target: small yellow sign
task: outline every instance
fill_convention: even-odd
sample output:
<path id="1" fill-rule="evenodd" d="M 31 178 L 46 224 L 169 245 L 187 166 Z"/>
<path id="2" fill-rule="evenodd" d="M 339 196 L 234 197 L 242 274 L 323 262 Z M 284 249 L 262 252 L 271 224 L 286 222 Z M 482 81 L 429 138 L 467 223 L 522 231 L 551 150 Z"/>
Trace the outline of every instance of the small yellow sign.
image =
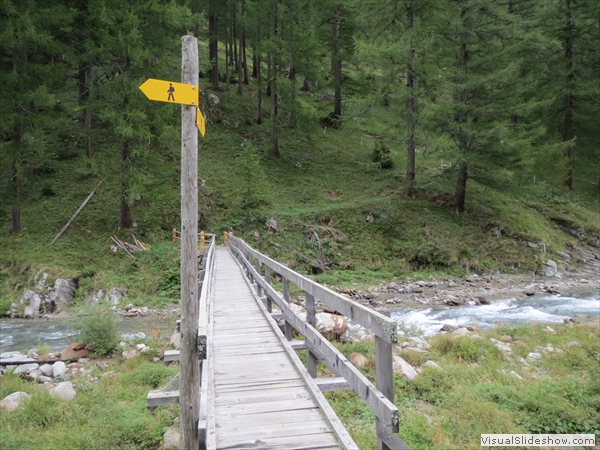
<path id="1" fill-rule="evenodd" d="M 197 106 L 197 114 L 196 121 L 197 127 L 199 130 L 203 138 L 205 136 L 206 128 L 206 126 L 204 116 L 201 110 Z"/>
<path id="2" fill-rule="evenodd" d="M 198 106 L 199 98 L 199 91 L 198 86 L 194 85 L 178 83 L 169 81 L 154 79 L 150 78 L 139 87 L 142 92 L 151 100 L 158 101 L 195 106 Z"/>

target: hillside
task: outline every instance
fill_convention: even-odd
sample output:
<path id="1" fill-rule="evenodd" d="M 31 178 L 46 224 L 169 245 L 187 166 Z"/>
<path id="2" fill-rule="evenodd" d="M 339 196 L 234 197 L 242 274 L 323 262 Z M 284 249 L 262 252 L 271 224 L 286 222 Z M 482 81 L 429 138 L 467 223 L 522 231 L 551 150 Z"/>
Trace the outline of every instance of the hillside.
<path id="1" fill-rule="evenodd" d="M 207 136 L 199 141 L 200 229 L 219 234 L 229 229 L 256 247 L 304 273 L 317 273 L 317 279 L 342 288 L 352 283 L 367 284 L 380 280 L 456 276 L 466 273 L 526 273 L 539 270 L 544 259 L 561 258 L 555 253 L 569 246 L 597 245 L 600 228 L 598 221 L 598 195 L 590 179 L 578 179 L 574 191 L 564 190 L 548 179 L 491 187 L 469 179 L 466 213 L 458 215 L 452 204 L 453 181 L 452 152 L 424 149 L 417 154 L 418 189 L 413 199 L 403 193 L 405 157 L 401 146 L 387 141 L 394 167 L 381 169 L 371 159 L 381 137 L 368 131 L 379 126 L 387 111 L 382 107 L 364 115 L 354 115 L 353 104 L 348 101 L 348 124 L 340 130 L 325 129 L 314 122 L 281 134 L 281 159 L 268 158 L 269 132 L 266 124 L 256 125 L 247 119 L 253 103 L 251 91 L 243 96 L 225 92 L 218 93 L 219 104 L 210 106 Z M 10 220 L 5 213 L 1 248 L 2 300 L 15 301 L 20 294 L 18 287 L 26 285 L 40 267 L 51 271 L 51 275 L 79 276 L 81 299 L 87 287 L 109 287 L 116 285 L 130 289 L 130 296 L 139 302 L 177 299 L 177 246 L 170 243 L 172 228 L 179 228 L 179 142 L 174 138 L 161 148 L 149 148 L 143 159 L 151 174 L 133 202 L 132 213 L 137 227 L 118 230 L 118 207 L 119 176 L 110 168 L 118 163 L 119 153 L 113 151 L 110 130 L 104 129 L 92 157 L 88 159 L 75 142 L 68 142 L 49 169 L 35 174 L 26 188 L 22 211 L 24 232 L 17 235 L 9 233 Z M 133 243 L 132 235 L 154 247 L 134 261 L 122 251 L 111 253 L 111 234 Z M 56 244 L 44 249 L 102 177 L 106 179 L 92 199 Z M 332 105 L 314 100 L 317 94 L 307 93 L 302 100 L 317 116 Z M 527 242 L 545 245 L 547 251 L 529 246 Z M 268 227 L 267 220 L 275 219 L 277 230 Z M 29 272 L 18 274 L 25 265 L 31 265 Z M 167 126 L 178 129 L 175 117 Z"/>

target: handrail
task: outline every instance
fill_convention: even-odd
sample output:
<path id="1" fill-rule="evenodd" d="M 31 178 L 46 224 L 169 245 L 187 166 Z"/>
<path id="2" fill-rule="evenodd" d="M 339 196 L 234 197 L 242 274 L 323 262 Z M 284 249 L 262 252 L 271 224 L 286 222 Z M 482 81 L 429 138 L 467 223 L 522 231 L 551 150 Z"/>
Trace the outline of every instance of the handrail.
<path id="1" fill-rule="evenodd" d="M 211 288 L 211 283 L 214 266 L 215 244 L 215 236 L 213 233 L 208 251 L 204 255 L 201 267 L 201 276 L 202 286 L 199 299 L 198 339 L 197 341 L 199 357 L 202 360 L 206 358 L 207 333 L 208 325 L 208 307 L 209 291 Z"/>
<path id="2" fill-rule="evenodd" d="M 396 434 L 399 429 L 399 411 L 394 404 L 392 354 L 392 343 L 397 342 L 397 326 L 395 321 L 375 311 L 371 310 L 320 285 L 253 249 L 242 240 L 233 236 L 229 236 L 230 249 L 245 269 L 247 276 L 256 284 L 259 295 L 262 289 L 266 296 L 268 310 L 271 302 L 275 302 L 282 312 L 286 323 L 286 338 L 291 339 L 291 326 L 304 336 L 308 353 L 308 370 L 312 377 L 317 378 L 316 359 L 321 360 L 333 373 L 344 378 L 350 386 L 365 402 L 376 416 L 376 432 L 382 448 L 391 448 L 401 450 L 410 449 Z M 315 298 L 335 309 L 366 328 L 375 336 L 376 378 L 377 388 L 327 340 L 315 329 Z M 302 289 L 306 296 L 307 322 L 289 307 L 289 285 L 290 281 Z M 271 269 L 281 275 L 283 284 L 283 297 L 270 285 Z M 260 272 L 261 263 L 266 267 L 264 277 Z"/>
<path id="3" fill-rule="evenodd" d="M 365 328 L 372 334 L 389 343 L 397 343 L 397 323 L 392 319 L 378 312 L 368 308 L 321 285 L 301 275 L 282 264 L 255 250 L 239 238 L 230 235 L 229 240 L 231 245 L 240 247 L 247 254 L 272 270 L 278 273 L 285 279 L 295 284 L 303 291 L 318 299 L 324 304 L 334 309 Z"/>

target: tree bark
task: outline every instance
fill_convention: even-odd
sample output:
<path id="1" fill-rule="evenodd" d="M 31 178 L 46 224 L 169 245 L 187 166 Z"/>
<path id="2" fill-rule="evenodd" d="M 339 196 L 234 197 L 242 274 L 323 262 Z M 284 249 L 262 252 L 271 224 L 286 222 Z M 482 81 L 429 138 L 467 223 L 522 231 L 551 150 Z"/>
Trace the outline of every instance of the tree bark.
<path id="1" fill-rule="evenodd" d="M 342 66 L 340 54 L 341 17 L 341 7 L 337 4 L 334 14 L 334 27 L 333 34 L 334 36 L 332 48 L 332 67 L 334 79 L 334 110 L 332 119 L 339 120 L 342 114 L 341 99 L 341 84 Z"/>
<path id="2" fill-rule="evenodd" d="M 218 20 L 216 14 L 217 2 L 211 2 L 209 12 L 209 58 L 211 65 L 211 74 L 210 78 L 213 90 L 220 91 L 219 80 L 218 35 Z"/>
<path id="3" fill-rule="evenodd" d="M 245 20 L 245 0 L 241 0 L 241 11 L 242 17 L 240 25 L 240 55 L 241 63 L 243 70 L 243 82 L 246 86 L 249 84 L 246 49 L 246 36 L 244 20 Z"/>
<path id="4" fill-rule="evenodd" d="M 567 170 L 564 185 L 569 189 L 573 189 L 572 158 L 572 141 L 574 137 L 573 124 L 573 114 L 574 104 L 573 95 L 574 85 L 573 62 L 573 34 L 574 24 L 572 19 L 571 6 L 571 0 L 565 0 L 566 11 L 565 40 L 564 46 L 565 48 L 566 72 L 566 89 L 564 101 L 565 105 L 564 125 L 563 134 L 563 142 L 569 143 L 565 148 L 564 153 L 567 164 Z"/>
<path id="5" fill-rule="evenodd" d="M 296 70 L 293 64 L 291 64 L 290 67 L 289 79 L 291 80 L 291 104 L 290 123 L 291 128 L 295 128 L 297 124 L 296 109 Z"/>
<path id="6" fill-rule="evenodd" d="M 281 157 L 278 140 L 278 102 L 277 79 L 277 70 L 279 66 L 279 56 L 276 52 L 273 59 L 272 74 L 270 79 L 271 97 L 271 117 L 272 127 L 271 140 L 272 146 L 269 155 L 273 158 L 279 158 Z M 276 1 L 273 6 L 274 24 L 274 34 L 276 41 L 278 37 L 278 5 Z"/>
<path id="7" fill-rule="evenodd" d="M 456 189 L 455 195 L 456 209 L 459 214 L 465 211 L 466 186 L 468 175 L 468 167 L 467 162 L 461 159 L 458 164 L 458 173 Z"/>
<path id="8" fill-rule="evenodd" d="M 415 56 L 414 44 L 412 39 L 409 44 L 409 62 L 407 66 L 407 86 L 408 90 L 407 105 L 407 157 L 406 180 L 406 191 L 408 196 L 411 197 L 414 195 L 416 173 L 415 164 L 416 143 L 415 136 L 415 122 L 416 106 L 415 83 L 414 67 L 413 63 Z M 412 3 L 407 3 L 407 30 L 412 30 L 414 19 L 414 12 Z"/>
<path id="9" fill-rule="evenodd" d="M 14 164 L 12 181 L 13 189 L 13 203 L 11 211 L 11 233 L 21 233 L 23 230 L 21 219 L 20 203 L 21 197 L 21 181 L 16 164 L 16 157 L 15 160 L 15 164 Z"/>
<path id="10" fill-rule="evenodd" d="M 260 72 L 260 55 L 254 55 L 255 66 L 257 74 L 256 73 L 257 85 L 257 110 L 255 118 L 255 123 L 260 125 L 263 121 L 262 116 L 262 86 Z"/>

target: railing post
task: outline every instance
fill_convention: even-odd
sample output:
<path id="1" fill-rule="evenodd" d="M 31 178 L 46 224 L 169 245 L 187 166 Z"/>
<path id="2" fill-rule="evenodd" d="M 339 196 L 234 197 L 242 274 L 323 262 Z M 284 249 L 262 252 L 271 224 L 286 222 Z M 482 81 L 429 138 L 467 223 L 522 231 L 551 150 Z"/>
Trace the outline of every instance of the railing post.
<path id="1" fill-rule="evenodd" d="M 375 336 L 376 377 L 376 387 L 383 395 L 393 403 L 394 401 L 394 392 L 392 344 L 385 341 L 378 336 Z M 378 450 L 392 450 L 383 442 L 378 435 Z M 380 420 L 376 418 L 377 434 L 384 431 L 385 425 Z"/>
<path id="2" fill-rule="evenodd" d="M 204 231 L 201 231 L 200 234 L 200 246 L 202 251 L 204 251 L 205 245 L 205 235 Z"/>
<path id="3" fill-rule="evenodd" d="M 255 268 L 257 272 L 259 275 L 260 277 L 260 268 L 261 264 L 259 259 L 257 258 L 256 257 L 255 264 Z M 262 289 L 259 283 L 258 282 L 256 283 L 257 287 L 257 293 L 259 297 L 262 295 Z"/>
<path id="4" fill-rule="evenodd" d="M 313 295 L 305 292 L 306 305 L 307 317 L 307 323 L 316 329 L 316 317 L 315 300 Z M 308 371 L 312 378 L 317 378 L 317 359 L 315 355 L 309 350 L 307 363 L 308 367 Z"/>
<path id="5" fill-rule="evenodd" d="M 173 228 L 172 233 L 172 242 L 175 243 L 176 241 L 176 230 L 177 229 Z"/>
<path id="6" fill-rule="evenodd" d="M 289 280 L 287 278 L 283 277 L 282 276 L 283 294 L 284 300 L 288 303 L 290 303 L 290 301 Z M 288 321 L 286 320 L 285 319 L 284 326 L 284 330 L 287 341 L 291 341 L 293 337 L 292 334 L 292 328 Z"/>
<path id="7" fill-rule="evenodd" d="M 264 277 L 265 281 L 267 284 L 271 284 L 270 267 L 267 265 L 265 265 L 265 273 Z M 272 311 L 272 300 L 267 295 L 267 310 L 270 314 Z"/>

